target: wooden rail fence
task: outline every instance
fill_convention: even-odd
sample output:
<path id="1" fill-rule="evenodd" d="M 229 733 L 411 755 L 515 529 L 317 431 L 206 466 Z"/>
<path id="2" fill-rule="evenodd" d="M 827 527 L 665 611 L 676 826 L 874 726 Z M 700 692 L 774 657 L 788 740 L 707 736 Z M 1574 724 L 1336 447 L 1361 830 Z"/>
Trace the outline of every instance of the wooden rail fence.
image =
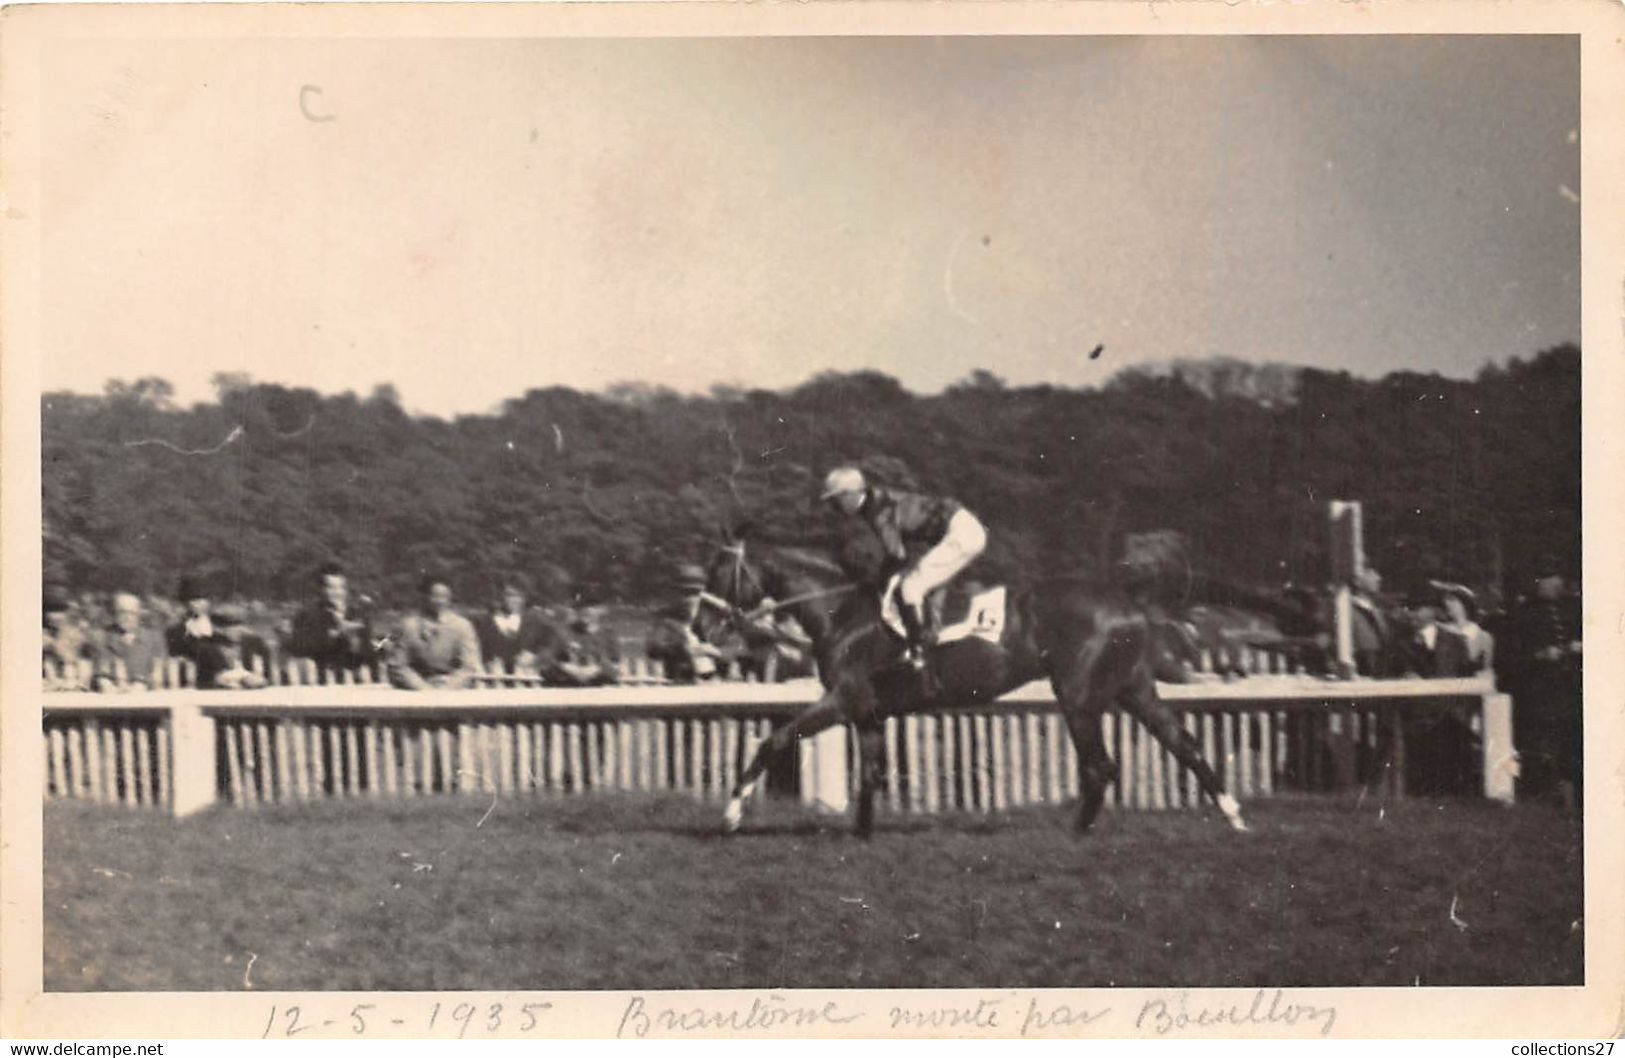
<path id="1" fill-rule="evenodd" d="M 220 801 L 245 807 L 326 799 L 391 799 L 464 794 L 538 796 L 617 791 L 675 792 L 707 800 L 723 799 L 757 744 L 817 695 L 815 683 L 771 685 L 728 683 L 685 687 L 513 688 L 408 692 L 381 686 L 282 686 L 248 691 L 166 690 L 124 695 L 67 692 L 45 695 L 46 796 L 167 809 L 183 816 Z M 1230 684 L 1172 685 L 1160 688 L 1232 791 L 1243 798 L 1362 785 L 1399 796 L 1408 792 L 1407 740 L 1421 719 L 1447 717 L 1471 743 L 1477 784 L 1487 797 L 1511 800 L 1516 766 L 1511 741 L 1511 701 L 1485 680 L 1323 682 L 1272 676 Z M 896 812 L 989 811 L 1068 801 L 1079 793 L 1076 758 L 1048 687 L 1036 684 L 976 710 L 888 719 L 882 804 Z M 1134 719 L 1113 711 L 1104 720 L 1106 739 L 1121 774 L 1107 801 L 1114 807 L 1157 810 L 1197 805 L 1195 781 Z M 762 788 L 797 794 L 803 802 L 837 810 L 846 806 L 855 755 L 844 730 L 803 741 L 795 758 Z"/>

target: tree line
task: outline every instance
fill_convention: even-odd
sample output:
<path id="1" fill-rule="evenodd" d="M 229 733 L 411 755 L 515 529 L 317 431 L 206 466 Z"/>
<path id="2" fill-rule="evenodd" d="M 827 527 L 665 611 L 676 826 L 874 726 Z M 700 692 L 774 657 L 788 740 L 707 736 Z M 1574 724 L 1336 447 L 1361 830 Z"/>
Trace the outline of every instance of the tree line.
<path id="1" fill-rule="evenodd" d="M 747 517 L 765 538 L 834 545 L 837 529 L 814 501 L 823 472 L 838 462 L 856 462 L 881 482 L 955 495 L 994 529 L 986 563 L 994 573 L 1089 573 L 1113 561 L 1126 534 L 1164 528 L 1183 534 L 1203 571 L 1249 584 L 1320 583 L 1327 574 L 1327 500 L 1363 500 L 1367 552 L 1392 587 L 1442 577 L 1514 595 L 1545 564 L 1578 574 L 1580 498 L 1580 350 L 1567 344 L 1460 379 L 1403 371 L 1372 380 L 1341 372 L 1217 360 L 1125 369 L 1102 387 L 1012 386 L 984 370 L 936 395 L 916 395 L 882 372 L 824 373 L 786 391 L 716 387 L 703 396 L 632 384 L 592 394 L 559 387 L 532 389 L 490 413 L 445 419 L 406 413 L 392 387 L 337 396 L 218 374 L 215 400 L 180 408 L 163 379 L 113 380 L 99 396 L 54 392 L 42 396 L 44 566 L 47 583 L 67 591 L 134 590 L 168 595 L 183 572 L 208 577 L 218 595 L 273 600 L 307 596 L 313 569 L 330 558 L 345 563 L 353 582 L 389 602 L 405 602 L 425 569 L 449 574 L 464 600 L 483 601 L 494 574 L 523 571 L 544 601 L 648 603 L 669 597 L 677 564 L 703 558 L 723 525 Z"/>

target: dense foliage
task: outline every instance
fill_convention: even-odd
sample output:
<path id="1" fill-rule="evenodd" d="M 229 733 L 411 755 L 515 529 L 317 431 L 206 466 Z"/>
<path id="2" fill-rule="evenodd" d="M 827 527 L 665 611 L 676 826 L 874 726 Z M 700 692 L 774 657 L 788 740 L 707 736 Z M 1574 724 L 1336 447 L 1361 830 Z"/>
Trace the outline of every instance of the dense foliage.
<path id="1" fill-rule="evenodd" d="M 1328 499 L 1364 500 L 1367 553 L 1394 586 L 1437 575 L 1493 588 L 1511 587 L 1554 559 L 1577 573 L 1580 497 L 1580 350 L 1567 345 L 1460 380 L 1405 372 L 1370 381 L 1342 373 L 1213 362 L 1124 371 L 1101 390 L 1010 386 L 984 371 L 936 396 L 915 396 L 883 373 L 823 374 L 788 392 L 718 388 L 701 397 L 630 385 L 601 394 L 535 388 L 493 413 L 446 420 L 407 414 L 387 385 L 364 399 L 217 376 L 217 400 L 180 409 L 162 379 L 110 383 L 101 397 L 52 392 L 42 397 L 45 578 L 64 589 L 169 591 L 183 571 L 212 576 L 217 595 L 301 597 L 318 562 L 336 556 L 366 589 L 399 601 L 428 566 L 451 571 L 463 593 L 484 594 L 492 570 L 523 569 L 550 599 L 645 601 L 669 595 L 675 564 L 700 558 L 723 522 L 748 516 L 766 536 L 828 543 L 833 527 L 812 501 L 821 473 L 837 461 L 858 460 L 881 480 L 953 494 L 994 527 L 992 566 L 1067 572 L 1100 566 L 1127 533 L 1165 527 L 1185 533 L 1205 569 L 1260 584 L 1324 579 Z"/>

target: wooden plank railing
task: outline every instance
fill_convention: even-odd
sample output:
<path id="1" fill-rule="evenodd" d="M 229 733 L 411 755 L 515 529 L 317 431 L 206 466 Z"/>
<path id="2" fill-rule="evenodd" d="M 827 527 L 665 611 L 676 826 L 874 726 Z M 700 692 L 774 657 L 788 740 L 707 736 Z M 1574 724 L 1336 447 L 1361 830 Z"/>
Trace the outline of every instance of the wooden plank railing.
<path id="1" fill-rule="evenodd" d="M 378 799 L 470 794 L 522 796 L 575 795 L 606 791 L 675 792 L 707 800 L 723 799 L 757 744 L 817 695 L 816 683 L 620 686 L 574 689 L 518 688 L 408 692 L 377 685 L 273 687 L 248 691 L 162 690 L 140 695 L 61 693 L 45 696 L 46 796 L 167 808 L 182 816 L 219 801 L 245 806 L 329 799 Z M 1289 675 L 1222 684 L 1164 685 L 1160 690 L 1233 792 L 1243 799 L 1361 784 L 1398 795 L 1406 791 L 1406 731 L 1418 711 L 1452 711 L 1466 717 L 1478 742 L 1481 788 L 1488 797 L 1510 801 L 1516 769 L 1511 740 L 1511 702 L 1486 680 L 1323 682 Z M 977 709 L 886 720 L 883 805 L 900 812 L 989 811 L 1070 800 L 1080 789 L 1076 758 L 1048 687 L 1036 683 Z M 1115 807 L 1158 810 L 1194 806 L 1199 800 L 1194 781 L 1136 720 L 1113 710 L 1103 720 L 1108 748 L 1121 770 L 1107 802 Z M 803 802 L 836 810 L 846 806 L 853 754 L 846 732 L 839 730 L 808 740 L 768 786 L 797 792 Z"/>

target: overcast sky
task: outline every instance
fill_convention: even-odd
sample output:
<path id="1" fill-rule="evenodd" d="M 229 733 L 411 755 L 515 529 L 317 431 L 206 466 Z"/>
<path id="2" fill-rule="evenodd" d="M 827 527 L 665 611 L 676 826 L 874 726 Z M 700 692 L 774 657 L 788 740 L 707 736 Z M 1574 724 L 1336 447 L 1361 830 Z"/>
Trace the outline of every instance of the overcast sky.
<path id="1" fill-rule="evenodd" d="M 1019 383 L 1097 384 L 1130 362 L 1219 354 L 1379 373 L 1404 367 L 1468 376 L 1484 363 L 1579 339 L 1578 45 L 1569 37 L 1238 38 L 1129 37 L 490 41 L 67 42 L 46 55 L 45 385 L 98 392 L 108 377 L 166 376 L 187 401 L 206 398 L 217 370 L 337 392 L 393 381 L 409 407 L 441 414 L 482 411 L 538 385 L 598 388 L 629 379 L 698 392 L 717 382 L 784 387 L 825 369 L 877 368 L 929 392 L 984 367 Z"/>

